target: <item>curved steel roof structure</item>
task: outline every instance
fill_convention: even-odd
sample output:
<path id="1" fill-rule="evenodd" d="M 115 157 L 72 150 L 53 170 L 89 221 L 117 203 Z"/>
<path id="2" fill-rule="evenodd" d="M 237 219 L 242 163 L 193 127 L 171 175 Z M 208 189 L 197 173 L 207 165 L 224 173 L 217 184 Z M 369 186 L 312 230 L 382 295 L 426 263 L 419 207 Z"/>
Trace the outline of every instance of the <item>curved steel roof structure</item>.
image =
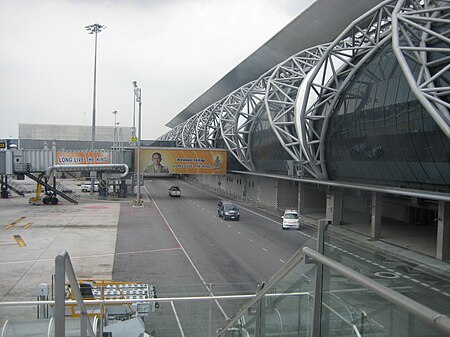
<path id="1" fill-rule="evenodd" d="M 172 128 L 182 123 L 194 115 L 218 101 L 243 85 L 260 77 L 259 76 L 291 56 L 301 51 L 317 45 L 333 41 L 336 37 L 349 23 L 381 2 L 383 0 L 316 0 L 314 3 L 266 43 L 228 73 L 203 94 L 195 100 L 175 117 L 165 125 Z"/>
<path id="2" fill-rule="evenodd" d="M 253 129 L 258 118 L 264 113 L 280 143 L 293 160 L 301 163 L 309 175 L 317 179 L 328 179 L 324 144 L 330 119 L 344 91 L 362 66 L 366 63 L 385 45 L 389 45 L 392 49 L 411 90 L 421 104 L 446 137 L 450 139 L 450 86 L 449 79 L 450 63 L 450 0 L 384 0 L 354 20 L 331 42 L 319 41 L 330 34 L 320 34 L 318 44 L 306 48 L 283 60 L 268 70 L 261 71 L 260 75 L 242 84 L 205 106 L 196 101 L 171 122 L 180 121 L 171 131 L 162 136 L 160 140 L 175 140 L 178 146 L 213 148 L 219 139 L 223 140 L 228 149 L 241 164 L 250 171 L 256 171 L 250 149 Z M 204 102 L 215 97 L 218 92 L 213 86 L 214 95 L 208 91 L 200 101 Z M 227 76 L 231 74 L 261 52 L 257 51 Z M 324 1 L 315 2 L 314 10 L 323 5 Z M 302 13 L 296 20 L 307 20 Z M 190 108 L 199 107 L 192 115 Z M 438 31 L 432 29 L 433 25 L 441 27 Z M 242 76 L 250 76 L 253 72 L 249 71 Z M 431 66 L 440 70 L 431 71 Z"/>

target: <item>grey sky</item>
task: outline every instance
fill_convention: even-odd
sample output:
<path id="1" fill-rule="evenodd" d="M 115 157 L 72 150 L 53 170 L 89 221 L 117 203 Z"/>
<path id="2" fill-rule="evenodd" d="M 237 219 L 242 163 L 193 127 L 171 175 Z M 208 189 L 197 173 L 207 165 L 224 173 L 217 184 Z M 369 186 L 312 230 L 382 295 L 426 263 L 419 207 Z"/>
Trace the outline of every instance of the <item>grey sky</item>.
<path id="1" fill-rule="evenodd" d="M 143 101 L 143 139 L 155 139 L 169 130 L 165 124 L 238 64 L 268 40 L 311 4 L 313 0 L 135 0 L 0 0 L 0 39 L 1 43 L 0 70 L 0 138 L 18 137 L 18 123 L 91 125 L 93 80 L 94 37 L 85 30 L 86 25 L 98 23 L 108 26 L 98 37 L 97 108 L 97 125 L 113 126 L 114 117 L 111 111 L 118 110 L 117 120 L 124 126 L 132 126 L 133 95 L 132 81 L 136 80 L 142 89 Z"/>

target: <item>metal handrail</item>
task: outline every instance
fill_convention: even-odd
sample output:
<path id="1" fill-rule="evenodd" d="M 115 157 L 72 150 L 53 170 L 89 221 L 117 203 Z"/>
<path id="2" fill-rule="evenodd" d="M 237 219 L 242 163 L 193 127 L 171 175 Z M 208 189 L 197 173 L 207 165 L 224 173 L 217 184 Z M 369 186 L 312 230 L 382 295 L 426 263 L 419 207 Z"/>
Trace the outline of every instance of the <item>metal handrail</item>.
<path id="1" fill-rule="evenodd" d="M 450 333 L 450 317 L 439 313 L 381 284 L 323 255 L 307 247 L 305 247 L 301 250 L 304 255 L 312 258 L 316 261 L 332 269 L 342 275 L 367 288 L 392 303 L 401 307 L 410 313 L 422 319 L 426 322 L 447 333 Z"/>
<path id="2" fill-rule="evenodd" d="M 71 261 L 70 257 L 67 251 L 62 251 L 55 257 L 55 316 L 54 314 L 55 322 L 55 335 L 61 337 L 65 337 L 65 276 L 67 275 L 68 280 L 80 310 L 80 329 L 81 337 L 87 337 L 87 330 L 89 330 L 89 334 L 91 337 L 95 337 L 95 335 L 91 322 L 87 317 L 87 312 L 77 280 Z"/>
<path id="3" fill-rule="evenodd" d="M 243 294 L 241 295 L 225 295 L 203 296 L 177 297 L 163 297 L 139 299 L 87 299 L 84 301 L 85 305 L 96 305 L 100 304 L 111 305 L 135 303 L 159 303 L 174 302 L 197 301 L 226 300 L 234 300 L 249 299 L 253 298 L 256 294 Z M 49 300 L 39 301 L 33 300 L 35 301 L 22 301 L 0 302 L 0 307 L 34 306 L 37 305 L 46 305 L 55 306 L 55 300 Z M 293 292 L 291 293 L 271 293 L 266 295 L 266 297 L 279 297 L 283 296 L 285 297 L 309 295 L 309 292 Z M 66 300 L 64 304 L 69 305 L 77 304 L 77 300 Z"/>

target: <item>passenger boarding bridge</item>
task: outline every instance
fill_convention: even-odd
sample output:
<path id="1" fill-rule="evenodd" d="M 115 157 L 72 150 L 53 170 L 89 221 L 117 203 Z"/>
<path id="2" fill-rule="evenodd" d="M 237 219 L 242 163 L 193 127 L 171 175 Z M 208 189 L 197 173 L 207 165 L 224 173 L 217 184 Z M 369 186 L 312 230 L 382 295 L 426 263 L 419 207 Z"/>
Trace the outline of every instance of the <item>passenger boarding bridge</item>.
<path id="1" fill-rule="evenodd" d="M 23 180 L 26 176 L 36 182 L 36 196 L 30 199 L 30 203 L 41 202 L 45 204 L 58 204 L 58 196 L 74 204 L 77 204 L 78 194 L 68 191 L 62 183 L 57 182 L 56 172 L 90 174 L 89 179 L 94 181 L 98 179 L 104 192 L 113 181 L 118 183 L 119 195 L 126 197 L 128 189 L 132 189 L 134 180 L 126 183 L 126 179 L 129 174 L 129 166 L 124 161 L 123 149 L 106 151 L 102 150 L 95 151 L 83 150 L 57 151 L 55 142 L 50 150 L 46 145 L 42 150 L 16 148 L 0 151 L 1 198 L 8 198 L 8 189 L 19 195 L 24 196 L 25 192 L 20 186 L 9 180 L 7 176 L 13 176 L 18 180 Z M 41 198 L 41 188 L 45 187 L 45 196 Z"/>

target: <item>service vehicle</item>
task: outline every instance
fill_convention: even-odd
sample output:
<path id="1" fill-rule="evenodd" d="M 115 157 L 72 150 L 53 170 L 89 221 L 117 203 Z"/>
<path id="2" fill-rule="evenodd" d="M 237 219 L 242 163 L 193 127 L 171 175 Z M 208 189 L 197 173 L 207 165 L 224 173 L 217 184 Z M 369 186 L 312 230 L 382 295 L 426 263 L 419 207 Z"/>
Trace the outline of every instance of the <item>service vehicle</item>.
<path id="1" fill-rule="evenodd" d="M 299 229 L 299 216 L 297 211 L 292 209 L 288 209 L 290 210 L 285 210 L 284 214 L 282 217 L 282 229 L 285 230 L 290 228 Z"/>
<path id="2" fill-rule="evenodd" d="M 240 217 L 240 214 L 239 209 L 235 204 L 231 202 L 227 202 L 223 201 L 220 207 L 219 212 L 219 217 L 221 217 L 225 220 L 235 220 L 239 221 Z"/>
<path id="3" fill-rule="evenodd" d="M 168 190 L 169 192 L 168 193 L 170 197 L 181 197 L 181 191 L 179 187 L 177 186 L 171 186 Z"/>
<path id="4" fill-rule="evenodd" d="M 90 192 L 91 186 L 91 184 L 82 184 L 81 187 L 81 191 L 84 192 Z M 98 192 L 98 184 L 94 184 L 94 192 Z"/>

